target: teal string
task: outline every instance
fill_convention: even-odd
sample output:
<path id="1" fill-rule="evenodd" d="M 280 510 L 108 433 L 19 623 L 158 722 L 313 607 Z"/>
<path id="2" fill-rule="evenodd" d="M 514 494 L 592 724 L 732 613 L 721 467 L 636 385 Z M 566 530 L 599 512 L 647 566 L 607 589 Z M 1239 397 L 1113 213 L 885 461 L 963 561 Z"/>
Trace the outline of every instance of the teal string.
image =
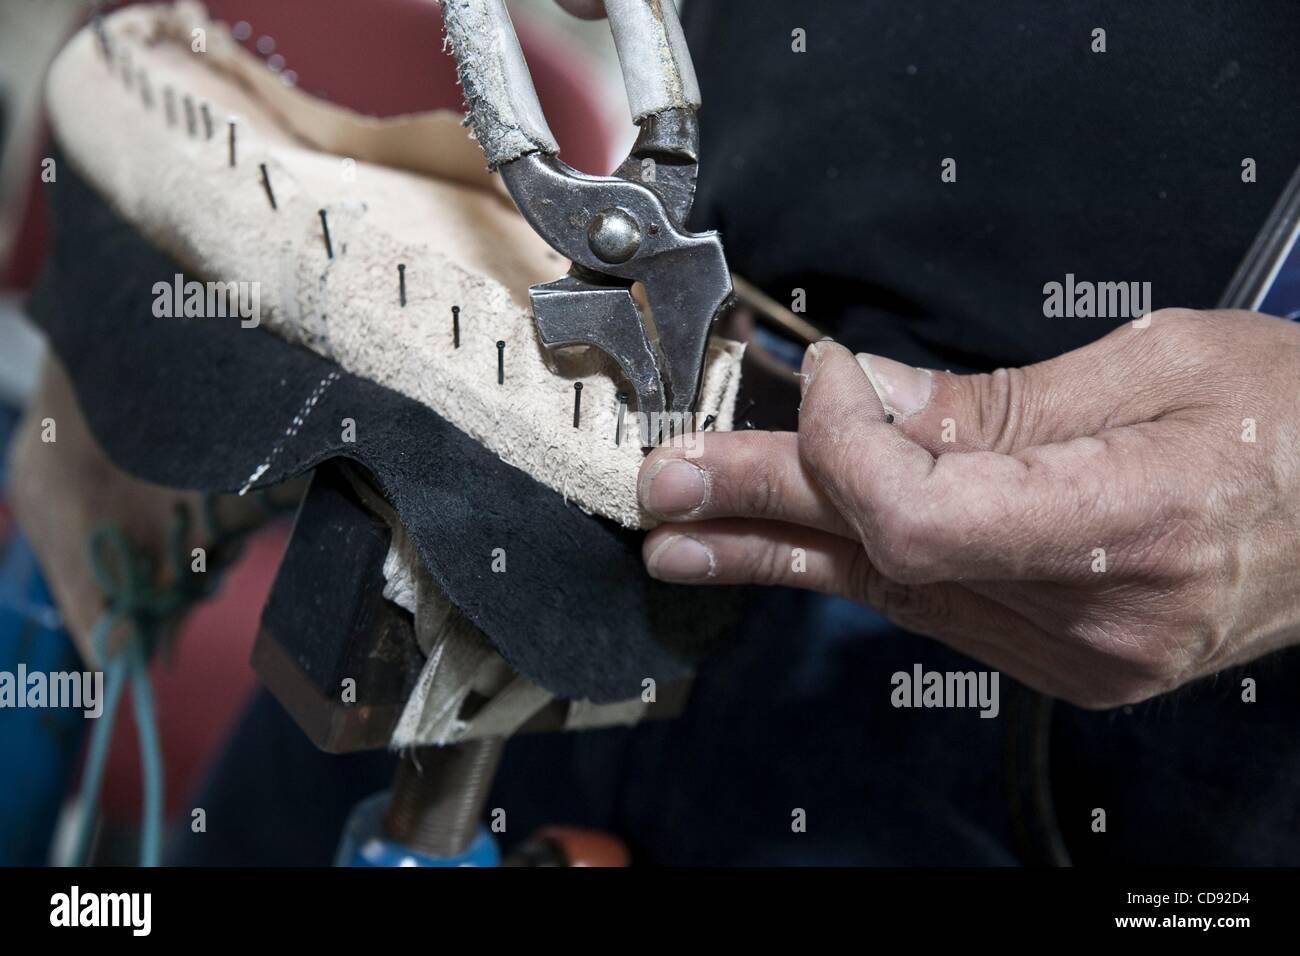
<path id="1" fill-rule="evenodd" d="M 92 735 L 80 803 L 82 815 L 78 825 L 73 860 L 80 865 L 88 864 L 94 821 L 118 705 L 125 683 L 131 683 L 134 716 L 140 747 L 144 804 L 140 862 L 143 867 L 160 864 L 164 790 L 161 750 L 149 668 L 160 624 L 184 603 L 180 593 L 155 590 L 151 566 L 136 556 L 120 529 L 103 525 L 92 532 L 88 545 L 88 562 L 96 582 L 110 603 L 95 625 L 91 639 L 96 656 L 105 664 L 108 701 Z M 170 543 L 173 556 L 188 527 L 187 517 L 173 523 Z M 120 654 L 110 654 L 109 637 L 123 624 L 128 631 Z"/>
<path id="2" fill-rule="evenodd" d="M 80 867 L 88 862 L 96 808 L 98 804 L 112 729 L 125 680 L 126 662 L 118 657 L 105 662 L 106 699 L 102 713 L 95 724 L 86 761 L 79 804 L 81 812 L 75 835 L 72 862 Z M 104 653 L 99 649 L 105 646 L 107 634 L 111 632 L 115 617 L 111 612 L 105 612 L 95 624 L 91 639 L 97 655 Z"/>
<path id="3" fill-rule="evenodd" d="M 92 629 L 91 644 L 105 668 L 106 698 L 104 709 L 94 729 L 87 757 L 80 798 L 81 814 L 74 841 L 73 862 L 78 865 L 87 864 L 113 726 L 125 683 L 131 683 L 133 711 L 141 755 L 143 802 L 140 866 L 156 866 L 160 864 L 164 809 L 164 778 L 159 730 L 149 666 L 167 620 L 202 596 L 219 576 L 192 574 L 185 544 L 191 523 L 188 508 L 178 503 L 168 537 L 168 554 L 173 584 L 168 590 L 155 587 L 152 564 L 135 553 L 121 530 L 111 525 L 97 526 L 87 543 L 88 567 L 109 604 Z M 214 495 L 204 495 L 201 510 L 210 557 L 254 529 L 249 527 L 223 532 L 217 524 Z M 109 654 L 109 637 L 121 626 L 126 628 L 125 640 L 118 655 Z"/>
<path id="4" fill-rule="evenodd" d="M 148 673 L 149 661 L 138 644 L 133 648 L 132 675 L 132 693 L 134 713 L 141 754 L 143 803 L 140 866 L 155 867 L 160 865 L 164 809 L 163 805 L 164 787 L 160 738 L 157 722 L 152 686 Z"/>

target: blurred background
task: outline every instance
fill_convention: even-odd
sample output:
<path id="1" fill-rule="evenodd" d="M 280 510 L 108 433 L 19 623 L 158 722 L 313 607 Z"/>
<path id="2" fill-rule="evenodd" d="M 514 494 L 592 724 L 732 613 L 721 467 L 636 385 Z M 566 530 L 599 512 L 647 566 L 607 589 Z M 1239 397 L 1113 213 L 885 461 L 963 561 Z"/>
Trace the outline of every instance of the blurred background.
<path id="1" fill-rule="evenodd" d="M 210 0 L 206 6 L 276 73 L 305 91 L 369 115 L 387 116 L 460 106 L 451 57 L 443 51 L 436 0 Z M 97 12 L 108 13 L 124 4 L 68 0 L 0 0 L 0 462 L 4 462 L 23 408 L 40 384 L 45 344 L 24 313 L 25 302 L 45 260 L 50 233 L 40 162 L 51 150 L 41 101 L 46 68 L 70 35 Z M 250 537 L 215 593 L 183 617 L 178 641 L 151 663 L 163 755 L 167 818 L 177 820 L 255 687 L 248 651 L 287 536 L 287 519 L 279 519 Z M 575 20 L 547 0 L 510 0 L 510 8 L 549 119 L 569 163 L 592 173 L 606 173 L 622 159 L 634 136 L 613 44 L 605 23 Z M 90 732 L 79 712 L 3 709 L 0 716 L 0 865 L 36 865 L 68 859 L 71 822 L 82 811 L 75 799 Z M 49 671 L 83 667 L 62 620 L 34 548 L 17 526 L 6 473 L 0 470 L 0 671 L 15 672 L 20 664 Z M 113 732 L 98 809 L 94 858 L 98 862 L 132 862 L 142 803 L 140 757 L 130 710 L 124 705 Z"/>

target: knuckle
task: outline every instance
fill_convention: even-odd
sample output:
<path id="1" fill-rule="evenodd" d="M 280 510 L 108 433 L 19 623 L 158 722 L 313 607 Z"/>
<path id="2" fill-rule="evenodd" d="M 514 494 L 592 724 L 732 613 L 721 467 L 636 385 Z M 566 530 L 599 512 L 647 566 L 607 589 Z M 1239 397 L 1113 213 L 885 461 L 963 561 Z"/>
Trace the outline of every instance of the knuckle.
<path id="1" fill-rule="evenodd" d="M 770 469 L 761 463 L 746 469 L 738 478 L 736 489 L 736 502 L 742 514 L 750 516 L 763 517 L 779 513 L 781 509 L 782 491 L 780 484 L 774 477 Z"/>
<path id="2" fill-rule="evenodd" d="M 1221 314 L 1201 312 L 1187 309 L 1164 309 L 1152 314 L 1150 327 L 1144 332 L 1135 330 L 1133 336 L 1142 336 L 1132 360 L 1142 364 L 1147 377 L 1147 388 L 1153 395 L 1195 393 L 1216 398 L 1226 404 L 1247 385 L 1231 374 L 1232 364 L 1219 361 L 1225 349 L 1235 348 L 1240 323 L 1226 322 Z"/>
<path id="3" fill-rule="evenodd" d="M 1178 686 L 1190 670 L 1187 648 L 1179 639 L 1178 629 L 1165 624 L 1147 626 L 1132 624 L 1122 629 L 1109 625 L 1076 628 L 1070 637 L 1090 646 L 1100 659 L 1096 674 L 1099 679 L 1087 693 L 1091 696 L 1093 707 L 1127 704 L 1144 700 Z"/>
<path id="4" fill-rule="evenodd" d="M 751 554 L 746 580 L 752 583 L 762 585 L 773 585 L 785 582 L 791 563 L 791 550 L 777 546 L 764 548 Z"/>
<path id="5" fill-rule="evenodd" d="M 1180 584 L 1201 581 L 1222 565 L 1223 556 L 1220 549 L 1206 539 L 1199 515 L 1171 514 L 1151 523 L 1160 529 L 1144 548 L 1140 558 L 1143 575 L 1154 580 Z"/>
<path id="6" fill-rule="evenodd" d="M 862 601 L 892 619 L 896 613 L 905 610 L 909 597 L 907 587 L 901 584 L 878 568 L 868 555 L 865 549 L 859 549 L 855 556 L 853 565 L 848 572 L 854 591 Z"/>
<path id="7" fill-rule="evenodd" d="M 873 570 L 861 573 L 859 588 L 860 599 L 897 625 L 918 634 L 934 637 L 941 636 L 948 631 L 952 618 L 950 602 L 942 588 L 906 585 Z M 863 563 L 867 562 L 863 551 Z"/>
<path id="8" fill-rule="evenodd" d="M 1176 654 L 1171 662 L 1170 687 L 1176 687 L 1219 665 L 1231 650 L 1231 630 L 1217 617 L 1197 612 L 1179 631 L 1182 636 Z"/>
<path id="9" fill-rule="evenodd" d="M 1205 339 L 1209 326 L 1203 313 L 1183 308 L 1165 308 L 1150 314 L 1150 327 L 1156 331 L 1153 341 L 1158 353 L 1170 359 L 1182 359 L 1189 353 L 1198 359 L 1205 343 Z"/>
<path id="10" fill-rule="evenodd" d="M 972 381 L 978 392 L 975 403 L 977 414 L 977 427 L 982 447 L 995 451 L 1005 451 L 1014 446 L 1024 404 L 1021 399 L 1025 392 L 1025 370 L 1018 368 L 999 368 L 991 373 L 972 377 Z"/>
<path id="11" fill-rule="evenodd" d="M 1199 487 L 1171 487 L 1162 482 L 1149 485 L 1140 500 L 1117 506 L 1113 514 L 1113 538 L 1135 582 L 1147 585 L 1161 584 L 1167 588 L 1191 585 L 1210 580 L 1224 565 L 1229 556 L 1220 530 L 1216 530 L 1213 509 L 1208 508 L 1204 490 Z"/>
<path id="12" fill-rule="evenodd" d="M 1171 689 L 1219 666 L 1233 649 L 1232 632 L 1227 616 L 1216 612 L 1216 590 L 1210 585 L 1183 589 L 1177 595 L 1178 607 L 1162 612 L 1164 654 L 1162 678 Z"/>
<path id="13" fill-rule="evenodd" d="M 1126 636 L 1112 641 L 1107 655 L 1109 662 L 1123 674 L 1141 684 L 1162 685 L 1176 670 L 1175 664 L 1176 656 L 1170 652 L 1169 643 L 1162 636 L 1146 635 L 1139 637 Z"/>
<path id="14" fill-rule="evenodd" d="M 1157 326 L 1173 335 L 1183 334 L 1195 328 L 1202 313 L 1192 309 L 1180 307 L 1168 307 L 1156 311 L 1151 314 L 1152 325 Z"/>
<path id="15" fill-rule="evenodd" d="M 934 537 L 931 521 L 913 509 L 904 507 L 892 507 L 879 514 L 876 524 L 873 547 L 868 548 L 873 562 L 881 574 L 900 584 L 920 584 L 930 582 L 935 574 L 934 551 L 930 543 Z"/>

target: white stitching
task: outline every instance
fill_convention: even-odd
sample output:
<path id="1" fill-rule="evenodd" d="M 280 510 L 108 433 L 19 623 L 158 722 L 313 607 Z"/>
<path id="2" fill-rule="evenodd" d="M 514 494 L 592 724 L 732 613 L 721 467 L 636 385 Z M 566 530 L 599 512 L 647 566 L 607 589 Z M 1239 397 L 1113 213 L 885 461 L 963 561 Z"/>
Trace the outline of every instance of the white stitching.
<path id="1" fill-rule="evenodd" d="M 309 415 L 325 392 L 341 375 L 337 372 L 331 372 L 319 382 L 298 413 L 294 417 L 281 438 L 276 444 L 267 458 L 248 478 L 238 493 L 241 496 L 245 495 L 256 481 L 270 469 L 272 463 L 287 441 L 295 437 Z"/>

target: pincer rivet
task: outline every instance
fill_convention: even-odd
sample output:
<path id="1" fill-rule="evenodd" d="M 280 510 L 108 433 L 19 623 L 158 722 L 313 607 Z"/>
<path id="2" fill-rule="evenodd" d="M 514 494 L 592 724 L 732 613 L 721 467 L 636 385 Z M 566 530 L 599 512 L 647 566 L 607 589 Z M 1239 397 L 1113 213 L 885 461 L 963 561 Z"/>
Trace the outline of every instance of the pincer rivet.
<path id="1" fill-rule="evenodd" d="M 598 212 L 591 221 L 588 231 L 589 248 L 603 262 L 614 264 L 626 262 L 635 255 L 642 241 L 641 226 L 632 215 L 620 208 L 610 208 Z"/>

